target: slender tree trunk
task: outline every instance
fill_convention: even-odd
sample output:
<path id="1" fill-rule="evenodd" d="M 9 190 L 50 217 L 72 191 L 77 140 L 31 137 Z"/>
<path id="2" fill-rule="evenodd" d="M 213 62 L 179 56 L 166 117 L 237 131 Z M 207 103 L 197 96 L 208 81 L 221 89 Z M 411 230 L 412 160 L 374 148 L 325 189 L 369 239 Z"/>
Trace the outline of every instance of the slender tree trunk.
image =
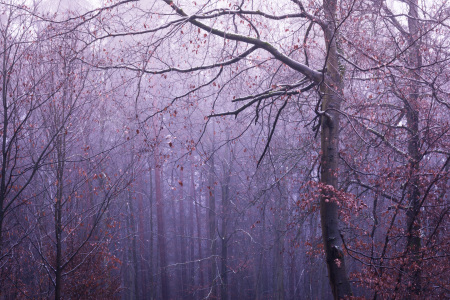
<path id="1" fill-rule="evenodd" d="M 156 154 L 155 159 L 156 159 L 155 176 L 155 182 L 157 214 L 158 238 L 158 251 L 160 263 L 161 273 L 161 282 L 162 300 L 170 299 L 169 292 L 169 286 L 167 270 L 166 271 L 167 263 L 167 253 L 165 235 L 164 216 L 163 203 L 162 188 L 161 184 L 162 176 L 162 167 L 159 160 L 158 154 Z"/>
<path id="2" fill-rule="evenodd" d="M 286 203 L 285 199 L 281 193 L 276 202 L 276 207 L 279 215 L 274 215 L 276 216 L 275 227 L 275 239 L 276 237 L 274 248 L 275 253 L 274 254 L 274 299 L 279 300 L 285 300 L 284 275 L 284 228 L 286 227 L 285 220 L 286 215 L 284 210 L 284 206 Z"/>
<path id="3" fill-rule="evenodd" d="M 181 267 L 181 287 L 182 289 L 181 294 L 184 299 L 187 295 L 188 287 L 188 279 L 187 272 L 188 268 L 187 261 L 186 230 L 185 217 L 185 209 L 184 188 L 183 167 L 181 167 L 180 174 L 180 179 L 179 179 L 181 183 L 180 188 L 179 211 L 179 228 L 181 260 L 180 259 Z"/>
<path id="4" fill-rule="evenodd" d="M 137 236 L 136 228 L 133 205 L 132 204 L 133 199 L 132 198 L 131 192 L 129 192 L 128 201 L 128 211 L 129 209 L 128 215 L 130 232 L 131 246 L 131 257 L 133 268 L 133 272 L 132 276 L 133 282 L 133 299 L 140 299 L 139 290 L 139 267 L 138 263 L 137 244 L 136 240 Z"/>
<path id="5" fill-rule="evenodd" d="M 202 238 L 201 221 L 201 215 L 199 211 L 199 206 L 197 203 L 195 206 L 196 218 L 197 232 L 197 236 L 198 256 L 199 260 L 199 285 L 202 290 L 205 286 L 205 283 L 204 274 L 206 271 L 204 266 L 203 257 L 202 245 L 202 241 L 201 236 Z M 196 199 L 196 198 L 193 167 L 192 169 L 191 167 L 191 184 L 193 188 L 194 192 L 193 191 L 194 199 Z M 203 292 L 199 293 L 200 298 L 203 298 Z M 200 197 L 197 201 L 201 201 Z"/>
<path id="6" fill-rule="evenodd" d="M 124 275 L 126 276 L 126 286 L 134 288 L 128 288 L 125 295 L 127 299 L 135 300 L 134 290 L 135 284 L 135 279 L 133 269 L 134 266 L 133 261 L 133 251 L 131 246 L 132 244 L 132 237 L 134 233 L 132 229 L 130 218 L 130 210 L 129 203 L 127 203 L 126 227 L 127 237 L 127 245 L 126 252 L 125 261 L 127 261 L 126 267 L 126 271 Z M 128 202 L 130 199 L 128 195 Z"/>
<path id="7" fill-rule="evenodd" d="M 55 236 L 56 240 L 55 242 L 56 250 L 55 273 L 55 299 L 57 300 L 61 299 L 62 285 L 62 207 L 63 185 L 63 170 L 64 166 L 60 160 L 61 149 L 58 149 L 57 176 L 57 192 L 55 202 Z M 60 140 L 60 138 L 57 139 Z"/>
<path id="8" fill-rule="evenodd" d="M 221 235 L 221 296 L 221 300 L 228 300 L 228 275 L 227 271 L 228 259 L 228 243 L 227 226 L 229 211 L 229 189 L 231 166 L 231 158 L 230 160 L 230 167 L 226 170 L 225 163 L 223 168 L 225 175 L 224 183 L 222 185 L 222 212 Z"/>
<path id="9" fill-rule="evenodd" d="M 142 299 L 147 299 L 149 294 L 148 291 L 148 285 L 147 270 L 145 270 L 145 266 L 144 262 L 143 257 L 145 257 L 145 242 L 146 236 L 144 228 L 145 228 L 144 221 L 144 213 L 145 211 L 143 201 L 144 194 L 140 193 L 138 196 L 138 233 L 137 237 L 138 237 L 139 248 L 139 252 L 140 256 L 137 257 L 137 262 L 138 272 L 137 274 L 139 278 L 139 291 Z"/>
<path id="10" fill-rule="evenodd" d="M 214 154 L 211 155 L 210 161 L 210 165 L 208 177 L 208 194 L 209 203 L 208 218 L 209 232 L 210 252 L 210 256 L 211 262 L 209 270 L 209 280 L 211 287 L 210 297 L 216 297 L 217 289 L 215 288 L 216 284 L 215 280 L 216 276 L 216 271 L 217 267 L 216 260 L 217 248 L 216 250 L 217 245 L 216 232 L 217 228 L 216 211 L 215 186 L 215 171 Z"/>
<path id="11" fill-rule="evenodd" d="M 295 252 L 290 254 L 289 278 L 289 299 L 295 299 L 294 294 L 295 296 L 296 284 L 296 257 Z"/>
<path id="12" fill-rule="evenodd" d="M 169 249 L 173 249 L 173 262 L 181 262 L 180 256 L 181 256 L 179 229 L 179 222 L 180 224 L 179 216 L 177 213 L 177 207 L 178 195 L 175 189 L 171 189 L 170 193 L 171 197 L 171 201 L 168 201 L 169 209 L 165 214 L 169 213 L 172 215 L 169 218 L 170 227 L 167 233 L 173 233 L 172 237 L 167 238 L 170 242 L 168 243 Z M 176 293 L 173 291 L 172 296 L 176 298 L 182 297 L 182 287 L 183 285 L 181 268 L 182 266 L 179 268 L 174 268 L 174 277 L 172 277 L 171 281 L 176 288 Z M 171 181 L 175 186 L 176 179 L 175 181 L 174 172 L 171 172 Z"/>
<path id="13" fill-rule="evenodd" d="M 266 220 L 265 207 L 262 211 L 261 221 L 262 227 L 261 243 L 262 247 L 259 259 L 258 267 L 258 271 L 256 285 L 255 290 L 256 300 L 263 298 L 264 292 L 268 289 L 267 270 L 267 262 L 265 249 L 266 245 Z"/>
<path id="14" fill-rule="evenodd" d="M 190 195 L 188 204 L 189 208 L 189 230 L 190 240 L 189 238 L 190 255 L 189 259 L 191 262 L 189 265 L 189 284 L 191 288 L 195 285 L 195 265 L 197 265 L 193 262 L 195 259 L 195 231 L 194 227 L 195 221 L 194 223 L 195 197 L 195 188 L 193 168 L 191 164 L 190 192 Z"/>
<path id="15" fill-rule="evenodd" d="M 8 87 L 7 85 L 9 76 L 7 76 L 7 42 L 6 37 L 3 41 L 3 47 L 2 74 L 2 97 L 3 119 L 2 126 L 3 124 L 2 133 L 2 156 L 1 167 L 0 190 L 0 255 L 2 254 L 3 248 L 3 232 L 4 216 L 4 212 L 6 189 L 6 178 L 8 163 L 8 146 L 7 148 L 8 141 L 9 119 L 8 103 L 7 99 Z"/>
<path id="16" fill-rule="evenodd" d="M 154 280 L 153 274 L 154 266 L 153 258 L 154 240 L 153 229 L 154 231 L 153 222 L 153 179 L 151 165 L 149 161 L 149 222 L 150 226 L 149 231 L 149 246 L 148 244 L 149 250 L 149 268 L 148 272 L 150 292 L 150 299 L 156 299 L 156 286 Z"/>
<path id="17" fill-rule="evenodd" d="M 62 289 L 62 274 L 63 270 L 62 251 L 62 242 L 63 244 L 62 235 L 63 231 L 62 222 L 63 205 L 64 185 L 65 158 L 66 156 L 66 135 L 63 133 L 59 133 L 55 140 L 56 158 L 56 183 L 57 189 L 56 193 L 54 218 L 55 226 L 56 259 L 55 266 L 55 299 L 57 300 L 61 299 Z M 61 124 L 66 116 L 66 113 L 65 109 L 69 95 L 67 83 L 64 85 L 61 106 L 61 111 L 55 111 L 54 119 L 55 131 Z M 68 74 L 69 72 L 66 65 L 64 65 L 64 74 Z"/>
<path id="18" fill-rule="evenodd" d="M 283 254 L 283 250 L 284 236 L 277 232 L 277 239 L 276 244 L 274 249 L 275 251 L 275 275 L 275 280 L 274 285 L 275 295 L 274 299 L 279 300 L 284 300 L 285 298 L 284 285 L 284 269 Z"/>

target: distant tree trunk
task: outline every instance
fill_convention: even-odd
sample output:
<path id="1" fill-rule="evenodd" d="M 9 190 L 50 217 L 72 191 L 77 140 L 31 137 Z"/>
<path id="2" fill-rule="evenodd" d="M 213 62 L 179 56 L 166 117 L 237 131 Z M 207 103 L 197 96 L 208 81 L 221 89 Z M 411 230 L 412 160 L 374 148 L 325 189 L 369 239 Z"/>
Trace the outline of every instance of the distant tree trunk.
<path id="1" fill-rule="evenodd" d="M 189 191 L 190 195 L 188 204 L 189 208 L 189 223 L 188 221 L 190 240 L 189 238 L 190 255 L 189 259 L 191 262 L 189 265 L 189 283 L 192 289 L 195 284 L 195 270 L 196 264 L 194 263 L 195 257 L 195 231 L 194 227 L 195 223 L 194 221 L 195 199 L 195 188 L 193 168 L 191 164 L 191 170 L 190 187 Z"/>
<path id="2" fill-rule="evenodd" d="M 321 175 L 320 180 L 321 184 L 320 211 L 321 217 L 322 235 L 325 251 L 330 285 L 335 299 L 341 299 L 352 294 L 349 280 L 347 275 L 344 258 L 343 243 L 339 229 L 338 204 L 333 200 L 335 192 L 338 188 L 338 163 L 339 155 L 340 109 L 343 96 L 343 83 L 338 54 L 335 17 L 337 2 L 336 0 L 324 0 L 324 11 L 327 22 L 323 28 L 328 57 L 326 67 L 325 82 L 321 85 L 322 101 L 321 132 Z"/>
<path id="3" fill-rule="evenodd" d="M 62 293 L 62 278 L 63 266 L 62 247 L 63 240 L 62 236 L 63 232 L 62 218 L 63 208 L 64 184 L 64 176 L 66 156 L 66 134 L 62 133 L 59 133 L 55 140 L 56 160 L 56 184 L 57 188 L 54 203 L 55 241 L 56 250 L 55 273 L 55 299 L 57 300 L 61 299 Z M 68 100 L 69 95 L 67 83 L 66 83 L 63 88 L 61 111 L 55 111 L 54 120 L 54 125 L 55 129 L 60 127 L 66 117 L 66 105 L 70 103 Z M 71 73 L 66 64 L 64 64 L 65 75 Z"/>
<path id="4" fill-rule="evenodd" d="M 154 242 L 153 237 L 154 239 L 153 230 L 154 230 L 153 225 L 153 195 L 154 191 L 153 186 L 153 179 L 151 165 L 149 161 L 149 222 L 150 226 L 149 231 L 149 246 L 148 244 L 149 250 L 149 268 L 148 272 L 149 276 L 150 295 L 150 299 L 156 299 L 156 286 L 154 280 L 153 273 L 154 267 L 153 256 Z"/>
<path id="5" fill-rule="evenodd" d="M 148 290 L 148 285 L 147 270 L 145 270 L 145 265 L 142 258 L 146 256 L 145 253 L 145 245 L 146 235 L 144 229 L 145 228 L 144 221 L 144 211 L 145 213 L 144 204 L 143 193 L 140 193 L 137 195 L 138 199 L 138 230 L 137 234 L 139 246 L 139 254 L 140 254 L 137 258 L 137 273 L 139 280 L 139 291 L 142 299 L 147 299 L 148 295 L 149 295 Z"/>
<path id="6" fill-rule="evenodd" d="M 63 183 L 64 175 L 64 164 L 65 160 L 64 156 L 65 150 L 65 140 L 64 142 L 65 137 L 61 135 L 57 137 L 57 143 L 56 147 L 57 155 L 57 171 L 56 175 L 57 185 L 57 189 L 55 203 L 54 219 L 55 223 L 55 242 L 56 250 L 55 273 L 55 299 L 57 300 L 61 299 L 62 287 L 62 264 L 63 266 L 62 257 L 62 201 L 64 185 Z"/>
<path id="7" fill-rule="evenodd" d="M 169 249 L 173 249 L 173 260 L 178 263 L 181 262 L 180 255 L 181 249 L 180 245 L 179 222 L 180 224 L 179 216 L 177 213 L 177 205 L 178 197 L 177 192 L 175 188 L 171 188 L 170 195 L 171 193 L 171 201 L 167 201 L 169 206 L 169 211 L 166 210 L 166 214 L 170 213 L 169 222 L 170 226 L 168 232 L 168 233 L 173 233 L 173 237 L 169 237 Z M 176 298 L 182 297 L 182 287 L 183 285 L 181 268 L 182 266 L 179 268 L 174 268 L 174 276 L 171 280 L 172 284 L 177 287 L 176 292 L 172 292 L 172 296 Z M 174 175 L 175 172 L 171 172 L 171 181 L 174 186 L 176 181 Z"/>
<path id="8" fill-rule="evenodd" d="M 131 288 L 127 289 L 125 293 L 125 298 L 127 299 L 134 300 L 134 285 L 135 279 L 133 270 L 134 264 L 131 262 L 133 261 L 132 254 L 132 250 L 130 246 L 132 244 L 131 239 L 133 234 L 130 219 L 130 209 L 128 203 L 126 205 L 127 212 L 126 217 L 126 235 L 127 239 L 126 248 L 124 259 L 127 263 L 125 266 L 124 279 L 125 277 L 126 286 Z"/>
<path id="9" fill-rule="evenodd" d="M 275 231 L 275 239 L 274 255 L 275 259 L 274 264 L 274 299 L 279 300 L 285 300 L 284 277 L 284 232 L 282 232 L 285 226 L 283 210 L 283 206 L 282 195 L 278 201 L 277 206 L 280 216 L 275 216 L 279 218 L 276 222 Z"/>
<path id="10" fill-rule="evenodd" d="M 217 229 L 216 210 L 215 187 L 215 171 L 214 154 L 212 154 L 210 160 L 210 166 L 208 174 L 208 189 L 209 197 L 208 195 L 209 203 L 208 218 L 209 230 L 210 252 L 210 256 L 211 262 L 209 270 L 209 281 L 211 286 L 210 297 L 216 297 L 217 289 L 215 288 L 216 284 L 215 281 L 217 265 L 216 262 L 216 251 L 217 244 L 216 233 Z"/>
<path id="11" fill-rule="evenodd" d="M 295 299 L 296 283 L 296 274 L 297 276 L 296 267 L 296 253 L 294 252 L 292 254 L 291 252 L 289 256 L 290 260 L 289 273 L 289 299 Z"/>
<path id="12" fill-rule="evenodd" d="M 181 287 L 182 289 L 181 294 L 184 299 L 187 295 L 188 287 L 188 279 L 187 272 L 188 268 L 187 261 L 186 228 L 185 215 L 185 211 L 184 186 L 183 167 L 181 167 L 180 172 L 180 177 L 179 179 L 181 183 L 179 189 L 180 187 L 179 211 L 179 229 L 180 243 L 181 261 L 180 259 L 181 267 Z"/>
<path id="13" fill-rule="evenodd" d="M 227 225 L 229 214 L 229 201 L 230 203 L 229 194 L 229 187 L 231 176 L 230 177 L 231 167 L 231 159 L 230 162 L 230 167 L 226 168 L 225 163 L 223 169 L 224 169 L 225 177 L 224 181 L 222 185 L 222 206 L 221 241 L 221 300 L 228 300 L 228 276 L 227 272 L 228 258 L 228 242 L 229 238 L 227 234 Z"/>
<path id="14" fill-rule="evenodd" d="M 131 257 L 133 268 L 132 276 L 133 288 L 133 294 L 132 299 L 140 299 L 139 292 L 139 277 L 137 248 L 136 237 L 136 228 L 133 205 L 132 204 L 133 199 L 132 198 L 131 192 L 129 192 L 128 203 L 128 220 L 130 231 L 129 238 L 131 241 Z"/>
<path id="15" fill-rule="evenodd" d="M 199 204 L 195 204 L 197 235 L 197 242 L 199 263 L 199 285 L 201 289 L 203 289 L 205 284 L 204 274 L 205 270 L 203 261 L 202 246 L 202 242 L 201 238 L 202 234 L 201 227 L 201 218 L 199 210 Z M 193 198 L 196 202 L 195 184 L 193 167 L 191 165 L 191 184 L 193 191 Z M 199 294 L 200 298 L 203 298 L 203 294 L 201 291 Z"/>
<path id="16" fill-rule="evenodd" d="M 167 265 L 167 253 L 165 237 L 163 201 L 161 179 L 162 181 L 162 167 L 159 160 L 159 154 L 155 154 L 156 165 L 155 170 L 155 183 L 157 214 L 158 238 L 158 251 L 160 264 L 161 274 L 161 283 L 162 299 L 170 299 L 169 292 L 169 287 L 167 271 L 166 269 Z"/>
<path id="17" fill-rule="evenodd" d="M 259 259 L 258 266 L 258 270 L 256 282 L 255 293 L 256 297 L 255 300 L 262 299 L 264 298 L 264 293 L 267 289 L 268 285 L 267 273 L 267 265 L 266 254 L 265 250 L 261 249 L 261 253 Z M 261 218 L 262 218 L 261 225 L 262 223 L 262 228 L 261 243 L 264 248 L 266 245 L 265 239 L 266 235 L 266 218 L 265 209 L 263 209 Z"/>

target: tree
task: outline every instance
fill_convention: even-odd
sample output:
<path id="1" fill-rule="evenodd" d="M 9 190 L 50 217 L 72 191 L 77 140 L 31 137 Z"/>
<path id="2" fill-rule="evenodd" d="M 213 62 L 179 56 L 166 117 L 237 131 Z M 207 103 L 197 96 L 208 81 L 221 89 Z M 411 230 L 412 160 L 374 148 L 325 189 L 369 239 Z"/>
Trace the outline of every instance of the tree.
<path id="1" fill-rule="evenodd" d="M 89 289 L 84 295 L 94 296 L 106 295 L 110 296 L 117 292 L 117 282 L 110 273 L 117 262 L 114 256 L 108 253 L 108 240 L 110 236 L 107 229 L 101 227 L 112 199 L 116 198 L 129 183 L 130 178 L 125 178 L 126 172 L 112 175 L 103 165 L 110 157 L 101 153 L 90 153 L 91 145 L 85 143 L 89 136 L 95 137 L 96 133 L 88 130 L 95 111 L 91 101 L 95 98 L 93 86 L 87 86 L 90 76 L 89 69 L 78 62 L 75 50 L 77 39 L 70 33 L 52 39 L 44 45 L 42 51 L 47 51 L 53 68 L 47 87 L 52 95 L 47 108 L 41 110 L 43 123 L 47 136 L 44 145 L 48 143 L 54 151 L 45 160 L 45 169 L 39 170 L 40 184 L 44 188 L 43 193 L 34 199 L 38 210 L 29 219 L 35 218 L 38 229 L 33 233 L 30 241 L 47 272 L 49 285 L 54 288 L 47 291 L 47 296 L 54 295 L 55 299 L 60 299 L 66 295 L 83 295 L 78 290 L 82 287 Z M 93 265 L 98 264 L 91 275 L 85 265 Z M 85 278 L 81 280 L 80 271 L 83 271 Z M 55 54 L 51 49 L 59 49 Z M 73 278 L 79 282 L 69 280 Z"/>
<path id="2" fill-rule="evenodd" d="M 449 276 L 447 227 L 450 154 L 448 112 L 449 10 L 447 1 L 403 0 L 304 0 L 260 1 L 116 0 L 88 8 L 88 1 L 63 2 L 46 12 L 33 3 L 14 1 L 1 4 L 4 49 L 2 53 L 3 109 L 1 213 L 0 297 L 120 297 L 128 299 L 179 298 L 261 299 L 327 298 L 445 298 Z"/>
<path id="3" fill-rule="evenodd" d="M 446 26 L 447 15 L 441 11 L 446 2 L 441 2 L 438 10 L 427 2 L 412 1 L 394 2 L 370 1 L 364 19 L 353 16 L 360 27 L 366 30 L 359 37 L 364 43 L 352 43 L 354 50 L 352 55 L 343 55 L 347 68 L 357 79 L 352 82 L 353 97 L 349 97 L 346 111 L 347 129 L 360 135 L 349 141 L 342 157 L 350 176 L 347 181 L 353 194 L 367 201 L 374 223 L 370 229 L 358 221 L 351 221 L 360 228 L 371 232 L 370 236 L 359 248 L 366 257 L 355 255 L 364 264 L 370 260 L 370 288 L 374 290 L 374 298 L 380 295 L 389 296 L 401 294 L 407 297 L 420 297 L 434 293 L 439 294 L 445 270 L 436 267 L 434 271 L 427 270 L 426 260 L 438 260 L 438 254 L 431 249 L 442 249 L 443 245 L 431 246 L 431 236 L 440 231 L 443 210 L 440 205 L 446 206 L 444 189 L 448 182 L 448 152 L 441 151 L 446 145 L 448 125 L 441 113 L 449 108 L 443 99 L 444 75 L 448 53 L 439 36 Z M 426 224 L 431 224 L 434 229 L 429 232 Z M 400 267 L 389 270 L 395 264 Z M 366 153 L 363 160 L 360 152 Z M 357 252 L 350 251 L 352 257 Z M 360 278 L 368 276 L 365 272 Z"/>
<path id="4" fill-rule="evenodd" d="M 34 54 L 40 53 L 40 45 L 39 40 L 43 37 L 39 31 L 37 19 L 30 14 L 23 13 L 20 9 L 12 5 L 1 4 L 0 8 L 2 16 L 0 21 L 1 47 L 0 57 L 2 62 L 2 67 L 0 72 L 2 105 L 1 112 L 1 150 L 0 205 L 0 266 L 2 266 L 2 280 L 7 281 L 8 275 L 4 275 L 3 270 L 13 250 L 30 234 L 30 229 L 34 226 L 17 226 L 19 222 L 14 221 L 14 211 L 29 202 L 33 195 L 28 189 L 34 178 L 46 159 L 53 150 L 52 144 L 64 127 L 64 123 L 59 126 L 46 142 L 40 143 L 44 138 L 45 123 L 38 116 L 40 110 L 47 108 L 53 94 L 46 89 L 50 74 L 53 70 L 47 66 L 40 66 L 39 62 L 48 58 Z M 58 82 L 55 91 L 59 91 L 61 82 Z"/>
<path id="5" fill-rule="evenodd" d="M 344 94 L 344 84 L 341 70 L 338 45 L 339 29 L 353 8 L 355 2 L 338 7 L 338 1 L 326 0 L 319 5 L 304 6 L 301 1 L 284 2 L 287 13 L 283 14 L 272 14 L 266 11 L 271 5 L 256 8 L 250 3 L 237 3 L 231 8 L 224 6 L 218 2 L 211 5 L 202 4 L 191 6 L 178 5 L 168 0 L 164 3 L 174 12 L 157 23 L 156 27 L 148 29 L 145 22 L 130 32 L 124 19 L 123 28 L 116 28 L 114 32 L 105 32 L 99 39 L 119 37 L 127 35 L 143 35 L 149 33 L 167 35 L 155 45 L 149 44 L 154 54 L 141 66 L 124 63 L 103 65 L 104 68 L 121 68 L 146 74 L 164 74 L 170 72 L 186 73 L 203 72 L 217 68 L 217 75 L 195 88 L 183 87 L 179 90 L 187 90 L 186 96 L 207 85 L 215 85 L 225 67 L 230 69 L 245 59 L 251 59 L 253 54 L 261 50 L 265 53 L 254 57 L 277 61 L 281 68 L 287 68 L 297 73 L 293 82 L 286 83 L 276 82 L 264 89 L 256 89 L 250 95 L 233 99 L 239 105 L 236 109 L 220 113 L 212 110 L 211 117 L 230 115 L 236 116 L 244 110 L 256 105 L 254 120 L 258 119 L 264 108 L 271 107 L 277 111 L 267 143 L 269 143 L 275 129 L 278 117 L 291 99 L 298 97 L 316 87 L 318 98 L 315 111 L 321 127 L 321 209 L 322 231 L 330 282 L 335 298 L 351 295 L 350 283 L 347 276 L 341 235 L 339 231 L 338 204 L 333 200 L 333 195 L 338 188 L 338 162 L 340 122 L 340 107 Z M 321 35 L 323 47 L 319 47 L 324 54 L 314 65 L 320 65 L 320 72 L 309 65 L 308 56 L 304 56 L 305 63 L 299 62 L 298 43 L 288 45 L 287 50 L 282 50 L 285 43 L 266 42 L 270 35 L 263 31 L 267 23 L 276 21 L 284 28 L 288 20 L 293 23 L 298 19 L 301 25 L 285 31 L 303 33 L 309 21 L 316 28 L 322 31 L 316 35 Z M 206 54 L 206 64 L 183 68 L 173 64 L 169 58 L 161 64 L 152 64 L 152 59 L 160 51 L 162 43 L 170 43 L 170 31 L 181 40 L 180 49 L 193 49 L 188 40 L 193 39 L 200 45 L 208 41 L 212 48 L 204 52 L 218 51 L 224 55 L 217 57 Z M 153 10 L 145 11 L 139 16 L 166 15 L 170 12 L 156 2 Z M 310 29 L 305 32 L 302 40 L 307 41 Z M 162 69 L 150 69 L 145 66 L 159 67 Z M 239 76 L 231 75 L 230 80 Z M 183 65 L 189 65 L 187 59 Z M 172 67 L 163 68 L 164 64 Z M 181 55 L 181 50 L 175 50 Z M 197 55 L 199 50 L 193 50 Z M 220 51 L 220 44 L 224 45 Z M 276 104 L 281 100 L 281 105 Z"/>

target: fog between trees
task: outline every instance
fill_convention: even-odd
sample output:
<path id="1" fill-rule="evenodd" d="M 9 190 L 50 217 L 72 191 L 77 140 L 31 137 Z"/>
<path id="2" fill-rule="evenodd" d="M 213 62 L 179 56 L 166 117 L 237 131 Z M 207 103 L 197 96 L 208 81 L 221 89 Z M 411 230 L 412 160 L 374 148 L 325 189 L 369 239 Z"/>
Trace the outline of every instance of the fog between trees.
<path id="1" fill-rule="evenodd" d="M 24 1 L 8 0 L 0 3 L 1 159 L 0 196 L 0 299 L 367 299 L 445 299 L 449 297 L 449 162 L 450 158 L 449 47 L 450 7 L 448 1 L 402 0 L 165 1 Z"/>

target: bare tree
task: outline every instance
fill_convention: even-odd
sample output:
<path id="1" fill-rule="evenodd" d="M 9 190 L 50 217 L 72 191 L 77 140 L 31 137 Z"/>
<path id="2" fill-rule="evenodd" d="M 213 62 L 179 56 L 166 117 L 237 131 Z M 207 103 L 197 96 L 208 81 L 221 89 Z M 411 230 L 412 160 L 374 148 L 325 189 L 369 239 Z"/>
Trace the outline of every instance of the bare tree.
<path id="1" fill-rule="evenodd" d="M 278 61 L 280 68 L 285 67 L 298 74 L 292 82 L 272 82 L 267 88 L 232 100 L 238 107 L 232 111 L 219 112 L 215 109 L 210 116 L 218 117 L 228 115 L 238 116 L 242 111 L 256 106 L 253 120 L 258 120 L 264 109 L 270 107 L 277 112 L 272 124 L 272 128 L 267 139 L 267 146 L 263 152 L 262 157 L 266 152 L 280 115 L 288 102 L 314 88 L 317 89 L 318 98 L 315 110 L 321 129 L 321 204 L 322 234 L 326 252 L 330 283 L 336 299 L 351 294 L 350 284 L 346 272 L 342 240 L 339 230 L 338 205 L 333 199 L 333 195 L 338 188 L 338 162 L 340 122 L 340 107 L 344 94 L 343 75 L 341 71 L 338 45 L 339 29 L 355 5 L 355 1 L 337 11 L 339 1 L 325 1 L 316 7 L 308 7 L 299 1 L 285 2 L 285 14 L 265 12 L 272 6 L 254 8 L 252 3 L 237 3 L 231 8 L 223 7 L 218 3 L 191 6 L 177 5 L 172 1 L 163 1 L 173 13 L 168 15 L 169 11 L 156 1 L 152 9 L 143 12 L 138 18 L 144 18 L 153 15 L 166 15 L 165 20 L 148 29 L 145 23 L 130 32 L 123 22 L 123 27 L 107 33 L 99 39 L 143 35 L 151 33 L 166 35 L 161 39 L 156 39 L 148 45 L 154 52 L 143 65 L 121 64 L 103 65 L 104 68 L 121 68 L 146 74 L 164 74 L 170 72 L 184 73 L 204 72 L 217 69 L 215 76 L 193 89 L 188 87 L 180 88 L 188 91 L 184 95 L 188 95 L 207 85 L 215 85 L 225 67 L 231 69 L 236 65 L 244 67 L 240 62 L 253 59 L 251 55 L 257 52 L 265 52 L 264 59 Z M 315 29 L 321 30 L 316 34 L 322 37 L 321 48 L 324 54 L 315 64 L 320 66 L 318 71 L 309 65 L 308 55 L 303 57 L 304 63 L 300 62 L 301 57 L 295 55 L 298 44 L 290 45 L 286 50 L 282 50 L 284 44 L 266 41 L 271 37 L 264 29 L 264 24 L 272 22 L 290 31 L 287 21 L 299 20 L 301 25 L 291 29 L 299 35 L 304 34 L 303 40 L 307 41 L 311 29 L 305 30 L 310 22 Z M 163 64 L 156 63 L 163 68 L 156 69 L 146 68 L 163 48 L 161 43 L 170 43 L 172 35 L 181 38 L 180 50 L 175 51 L 181 54 L 183 48 L 190 49 L 189 41 L 183 42 L 194 34 L 196 43 L 208 43 L 213 48 L 205 50 L 205 64 L 184 68 L 178 67 L 167 57 Z M 222 56 L 209 55 L 214 49 Z M 230 77 L 229 82 L 238 77 L 239 73 Z M 221 43 L 225 45 L 221 50 L 217 46 Z M 314 13 L 316 8 L 321 13 Z M 171 67 L 164 68 L 164 64 Z"/>

